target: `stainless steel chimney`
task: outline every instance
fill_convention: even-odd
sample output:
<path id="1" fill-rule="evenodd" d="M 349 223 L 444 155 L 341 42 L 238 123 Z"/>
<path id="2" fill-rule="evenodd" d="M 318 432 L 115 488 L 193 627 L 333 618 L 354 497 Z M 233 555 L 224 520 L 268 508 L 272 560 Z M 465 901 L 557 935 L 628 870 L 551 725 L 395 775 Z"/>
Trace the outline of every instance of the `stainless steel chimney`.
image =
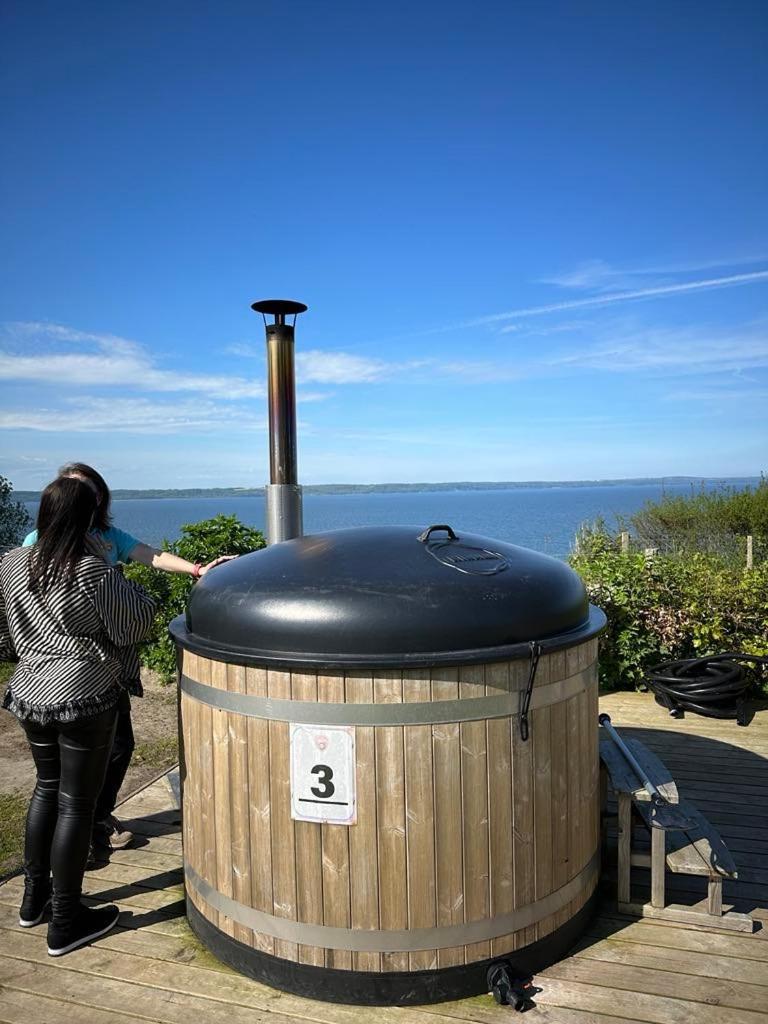
<path id="1" fill-rule="evenodd" d="M 301 488 L 298 484 L 297 463 L 296 413 L 294 357 L 294 328 L 296 315 L 307 310 L 307 305 L 295 301 L 274 299 L 254 302 L 251 308 L 264 316 L 266 333 L 268 376 L 270 470 L 270 483 L 265 487 L 267 543 L 272 544 L 300 536 L 303 532 Z M 267 323 L 266 315 L 274 315 L 274 323 Z M 293 315 L 293 325 L 286 324 L 286 317 Z"/>

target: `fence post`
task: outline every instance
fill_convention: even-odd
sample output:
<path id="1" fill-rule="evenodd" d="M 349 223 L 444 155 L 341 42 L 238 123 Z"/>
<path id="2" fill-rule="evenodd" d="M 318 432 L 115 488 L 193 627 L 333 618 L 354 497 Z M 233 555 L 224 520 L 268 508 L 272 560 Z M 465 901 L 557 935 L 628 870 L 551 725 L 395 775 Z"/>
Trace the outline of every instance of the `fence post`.
<path id="1" fill-rule="evenodd" d="M 630 539 L 628 531 L 622 531 L 620 535 L 621 549 L 621 553 L 625 554 L 629 552 Z"/>
<path id="2" fill-rule="evenodd" d="M 747 535 L 746 540 L 746 569 L 753 569 L 753 535 Z"/>

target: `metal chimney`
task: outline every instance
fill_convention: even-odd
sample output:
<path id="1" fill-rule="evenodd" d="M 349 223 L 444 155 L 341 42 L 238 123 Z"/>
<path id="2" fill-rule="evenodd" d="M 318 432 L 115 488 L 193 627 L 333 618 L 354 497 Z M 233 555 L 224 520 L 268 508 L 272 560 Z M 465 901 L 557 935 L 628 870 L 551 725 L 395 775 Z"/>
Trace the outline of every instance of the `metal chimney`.
<path id="1" fill-rule="evenodd" d="M 272 544 L 300 536 L 303 532 L 301 488 L 298 484 L 297 467 L 296 410 L 294 359 L 294 330 L 296 315 L 307 310 L 307 305 L 295 301 L 274 299 L 255 302 L 251 308 L 264 316 L 267 349 L 269 417 L 270 483 L 265 487 L 267 543 Z M 293 315 L 293 325 L 286 324 L 286 316 Z M 274 315 L 274 323 L 267 323 L 266 315 Z"/>

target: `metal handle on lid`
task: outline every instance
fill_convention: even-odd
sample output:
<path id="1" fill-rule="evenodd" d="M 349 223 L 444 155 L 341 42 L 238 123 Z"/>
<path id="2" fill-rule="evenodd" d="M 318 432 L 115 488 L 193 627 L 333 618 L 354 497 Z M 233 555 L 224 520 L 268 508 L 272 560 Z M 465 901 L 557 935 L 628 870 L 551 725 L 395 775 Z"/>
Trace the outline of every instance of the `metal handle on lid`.
<path id="1" fill-rule="evenodd" d="M 449 539 L 453 540 L 457 540 L 459 539 L 451 527 L 445 524 L 439 524 L 431 526 L 416 538 L 421 542 L 425 543 L 430 539 L 430 535 L 435 531 L 445 531 L 449 535 Z"/>

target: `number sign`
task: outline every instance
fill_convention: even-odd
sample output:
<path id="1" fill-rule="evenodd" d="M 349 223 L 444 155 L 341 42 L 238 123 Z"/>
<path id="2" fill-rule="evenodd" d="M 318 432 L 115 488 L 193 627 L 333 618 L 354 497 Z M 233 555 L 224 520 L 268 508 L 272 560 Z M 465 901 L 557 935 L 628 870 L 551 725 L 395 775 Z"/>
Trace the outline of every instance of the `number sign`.
<path id="1" fill-rule="evenodd" d="M 291 815 L 294 820 L 350 825 L 356 822 L 355 739 L 354 728 L 347 726 L 317 726 L 290 724 L 291 777 Z"/>

